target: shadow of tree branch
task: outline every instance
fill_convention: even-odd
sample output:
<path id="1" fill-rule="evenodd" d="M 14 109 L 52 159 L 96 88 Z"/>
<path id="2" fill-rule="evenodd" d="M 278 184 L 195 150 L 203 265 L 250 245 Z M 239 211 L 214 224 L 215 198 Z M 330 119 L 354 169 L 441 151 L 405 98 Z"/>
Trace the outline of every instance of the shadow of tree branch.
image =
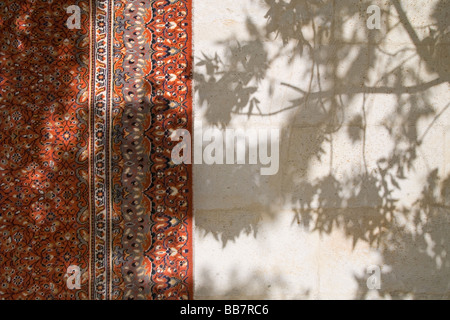
<path id="1" fill-rule="evenodd" d="M 400 1 L 392 1 L 395 12 L 388 5 L 382 9 L 386 20 L 384 32 L 355 27 L 349 36 L 347 22 L 353 19 L 365 25 L 365 10 L 371 1 L 295 0 L 264 0 L 267 7 L 265 27 L 260 28 L 247 17 L 245 39 L 228 39 L 219 44 L 227 49 L 225 56 L 203 54 L 198 59 L 194 83 L 199 105 L 204 111 L 204 119 L 209 125 L 227 128 L 234 116 L 269 117 L 286 113 L 288 120 L 281 143 L 283 150 L 297 150 L 298 157 L 291 158 L 283 153 L 280 163 L 282 170 L 270 183 L 282 183 L 282 202 L 291 204 L 294 215 L 293 220 L 310 227 L 311 232 L 329 234 L 336 229 L 341 230 L 353 243 L 364 242 L 381 252 L 384 263 L 392 269 L 385 274 L 391 284 L 380 292 L 381 297 L 423 297 L 430 292 L 439 297 L 448 297 L 450 282 L 441 279 L 449 279 L 449 261 L 447 255 L 450 238 L 445 230 L 449 222 L 449 177 L 444 177 L 436 168 L 429 168 L 427 185 L 412 207 L 405 207 L 396 196 L 414 171 L 420 147 L 431 128 L 447 109 L 448 105 L 438 113 L 432 106 L 432 89 L 448 85 L 450 79 L 449 58 L 450 31 L 447 19 L 450 8 L 445 0 L 437 0 L 432 11 L 428 33 L 423 39 L 411 22 Z M 291 100 L 289 105 L 267 113 L 262 112 L 259 85 L 266 79 L 277 58 L 290 56 L 287 65 L 293 67 L 295 59 L 302 59 L 311 67 L 297 76 L 307 79 L 306 89 L 283 81 L 279 85 L 290 88 L 298 96 Z M 313 180 L 306 178 L 316 160 L 325 164 L 326 147 L 333 154 L 334 134 L 345 130 L 348 140 L 353 144 L 360 143 L 364 170 L 344 177 L 337 176 L 331 159 L 329 175 Z M 368 130 L 368 115 L 376 106 L 367 102 L 375 95 L 388 95 L 396 101 L 392 114 L 387 115 L 381 123 L 393 144 L 387 155 L 380 155 L 374 167 L 369 168 L 366 159 L 366 149 Z M 221 228 L 199 217 L 197 226 L 221 240 L 224 246 L 245 230 L 257 231 L 257 219 L 241 219 L 233 234 L 222 233 Z M 386 49 L 391 44 L 388 35 L 400 29 L 406 31 L 411 40 L 412 48 L 409 43 L 393 53 Z M 422 64 L 434 76 L 428 79 L 408 65 L 412 61 Z M 356 277 L 359 287 L 356 298 L 366 298 L 369 294 L 364 279 Z M 348 106 L 357 104 L 362 100 L 361 109 L 348 119 Z M 420 121 L 432 119 L 424 133 L 419 134 L 417 127 Z M 276 218 L 277 210 L 270 205 L 260 212 Z M 267 43 L 281 42 L 276 53 L 269 52 Z M 267 191 L 268 203 L 278 201 L 277 195 Z M 416 266 L 407 265 L 411 259 L 420 261 Z M 236 174 L 246 174 L 243 166 Z M 411 257 L 403 261 L 398 255 Z M 410 221 L 410 225 L 402 223 L 403 220 Z M 381 64 L 386 70 L 379 70 Z M 270 85 L 269 96 L 273 93 Z"/>

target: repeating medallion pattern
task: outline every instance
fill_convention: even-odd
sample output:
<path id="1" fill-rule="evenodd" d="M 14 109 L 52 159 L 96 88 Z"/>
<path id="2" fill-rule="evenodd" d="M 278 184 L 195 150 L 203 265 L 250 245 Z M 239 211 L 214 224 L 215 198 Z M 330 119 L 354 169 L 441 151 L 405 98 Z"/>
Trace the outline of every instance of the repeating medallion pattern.
<path id="1" fill-rule="evenodd" d="M 66 1 L 0 1 L 0 188 L 0 298 L 5 299 L 80 299 L 88 297 L 89 237 L 90 233 L 88 138 L 89 134 L 89 16 L 89 3 L 85 1 L 74 1 L 82 10 L 82 29 L 70 31 L 66 26 Z M 71 265 L 77 265 L 83 272 L 81 289 L 76 291 L 67 290 L 66 281 L 66 270 Z"/>
<path id="2" fill-rule="evenodd" d="M 190 237 L 192 201 L 191 188 L 191 168 L 185 165 L 174 165 L 170 159 L 173 146 L 169 137 L 174 129 L 191 129 L 190 80 L 191 41 L 190 36 L 190 1 L 145 1 L 133 2 L 116 0 L 114 52 L 114 80 L 113 158 L 114 221 L 113 225 L 114 261 L 114 297 L 129 299 L 187 299 L 192 297 L 192 257 Z"/>
<path id="3" fill-rule="evenodd" d="M 61 1 L 28 0 L 19 2 L 7 1 L 0 2 L 0 34 L 1 38 L 0 74 L 0 299 L 192 299 L 192 260 L 191 227 L 192 205 L 192 170 L 190 166 L 172 164 L 170 157 L 174 143 L 169 139 L 172 131 L 179 128 L 191 130 L 191 0 L 87 0 Z M 78 5 L 81 9 L 81 29 L 69 29 L 66 25 L 68 5 Z M 78 266 L 81 271 L 80 287 L 74 290 L 67 288 L 68 266 Z"/>
<path id="4" fill-rule="evenodd" d="M 112 68 L 111 63 L 111 29 L 112 1 L 104 0 L 96 0 L 91 8 L 91 21 L 95 22 L 93 29 L 92 54 L 91 81 L 92 85 L 91 92 L 91 116 L 90 120 L 91 126 L 91 186 L 93 193 L 91 199 L 92 216 L 91 252 L 92 270 L 91 295 L 92 299 L 109 299 L 110 286 L 109 282 L 110 264 L 110 223 L 111 219 L 110 212 L 110 198 L 109 181 L 110 177 L 109 154 L 110 143 L 109 134 L 110 127 L 111 89 Z"/>

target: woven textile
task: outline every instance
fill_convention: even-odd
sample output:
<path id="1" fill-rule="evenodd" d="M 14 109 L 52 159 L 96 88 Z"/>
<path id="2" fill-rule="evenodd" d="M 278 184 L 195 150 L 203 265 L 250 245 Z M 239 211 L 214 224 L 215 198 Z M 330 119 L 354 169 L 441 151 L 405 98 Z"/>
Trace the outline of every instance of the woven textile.
<path id="1" fill-rule="evenodd" d="M 3 0 L 0 6 L 0 299 L 192 299 L 192 247 L 191 243 L 192 183 L 191 166 L 175 165 L 171 160 L 171 151 L 175 144 L 170 137 L 174 129 L 191 129 L 191 0 L 52 0 Z M 79 26 L 75 25 L 79 11 Z"/>

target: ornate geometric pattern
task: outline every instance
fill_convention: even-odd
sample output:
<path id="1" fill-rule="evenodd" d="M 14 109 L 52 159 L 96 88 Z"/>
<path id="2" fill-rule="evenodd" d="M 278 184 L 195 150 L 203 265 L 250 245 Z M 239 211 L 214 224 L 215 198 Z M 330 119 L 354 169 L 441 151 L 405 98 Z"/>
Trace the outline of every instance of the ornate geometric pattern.
<path id="1" fill-rule="evenodd" d="M 192 169 L 190 165 L 174 165 L 170 158 L 173 146 L 170 138 L 172 131 L 181 128 L 191 130 L 191 0 L 85 0 L 21 1 L 7 0 L 0 3 L 0 135 L 0 299 L 192 299 L 192 245 L 191 241 L 192 191 Z M 69 14 L 65 11 L 69 5 L 77 5 L 81 12 L 81 29 L 69 29 L 66 24 Z M 69 266 L 77 266 L 81 271 L 80 285 L 74 289 L 68 289 Z"/>

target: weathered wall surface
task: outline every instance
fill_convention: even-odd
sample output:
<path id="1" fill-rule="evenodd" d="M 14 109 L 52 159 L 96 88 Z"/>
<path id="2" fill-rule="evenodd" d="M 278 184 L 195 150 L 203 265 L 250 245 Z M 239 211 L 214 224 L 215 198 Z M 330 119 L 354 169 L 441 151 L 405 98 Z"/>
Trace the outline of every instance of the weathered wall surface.
<path id="1" fill-rule="evenodd" d="M 233 299 L 246 298 L 291 299 L 450 298 L 450 122 L 449 4 L 447 0 L 405 1 L 326 0 L 322 1 L 283 0 L 199 0 L 194 3 L 195 90 L 194 109 L 196 126 L 224 128 L 277 128 L 281 130 L 279 172 L 272 176 L 260 176 L 260 165 L 198 165 L 194 166 L 195 270 L 195 298 L 200 299 Z M 367 268 L 372 265 L 381 267 L 381 289 L 369 290 L 366 283 L 368 277 Z M 369 30 L 367 8 L 373 4 L 381 8 L 381 29 Z"/>

